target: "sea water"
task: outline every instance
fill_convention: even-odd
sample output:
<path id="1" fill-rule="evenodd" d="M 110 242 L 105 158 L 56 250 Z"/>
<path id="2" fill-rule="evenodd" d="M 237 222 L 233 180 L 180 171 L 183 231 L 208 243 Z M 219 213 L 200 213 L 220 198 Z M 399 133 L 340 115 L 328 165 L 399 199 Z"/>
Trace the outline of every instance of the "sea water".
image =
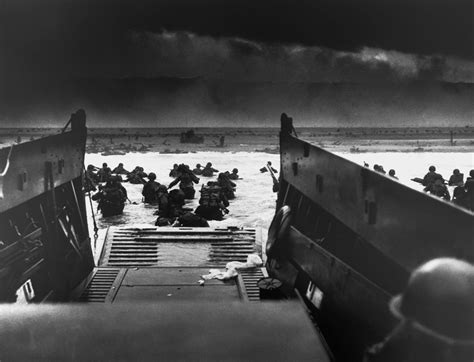
<path id="1" fill-rule="evenodd" d="M 146 153 L 129 153 L 122 156 L 118 155 L 104 156 L 97 154 L 87 154 L 85 163 L 100 167 L 104 161 L 113 169 L 120 163 L 124 164 L 125 169 L 131 170 L 136 166 L 142 166 L 147 173 L 152 172 L 156 173 L 158 183 L 168 185 L 173 179 L 168 176 L 173 164 L 187 163 L 192 170 L 198 162 L 204 166 L 207 162 L 211 162 L 215 168 L 222 172 L 238 168 L 241 179 L 236 181 L 237 186 L 235 199 L 230 201 L 229 212 L 222 221 L 210 221 L 210 226 L 215 227 L 237 226 L 242 227 L 257 227 L 268 228 L 274 213 L 277 194 L 272 192 L 272 179 L 268 172 L 262 174 L 259 170 L 270 160 L 274 168 L 279 169 L 279 155 L 256 152 L 205 152 L 174 154 L 162 154 L 155 152 Z M 474 169 L 474 155 L 470 153 L 458 153 L 414 152 L 408 153 L 396 152 L 382 153 L 336 153 L 360 165 L 368 163 L 372 169 L 374 164 L 382 165 L 388 174 L 389 169 L 395 169 L 400 182 L 421 191 L 423 186 L 410 180 L 415 177 L 423 177 L 427 172 L 430 165 L 436 166 L 438 172 L 448 179 L 454 169 L 458 168 L 467 177 L 470 169 Z M 127 190 L 130 201 L 126 204 L 123 215 L 104 218 L 100 214 L 96 215 L 97 224 L 100 229 L 104 229 L 112 225 L 154 225 L 156 218 L 156 206 L 142 203 L 142 185 L 123 183 Z M 187 201 L 186 207 L 195 209 L 198 204 L 200 187 L 209 181 L 216 179 L 216 175 L 212 178 L 200 176 L 200 183 L 195 185 L 196 193 L 195 199 Z M 90 206 L 88 206 L 89 218 L 91 228 L 91 219 Z M 94 202 L 93 206 L 95 210 L 98 204 Z"/>

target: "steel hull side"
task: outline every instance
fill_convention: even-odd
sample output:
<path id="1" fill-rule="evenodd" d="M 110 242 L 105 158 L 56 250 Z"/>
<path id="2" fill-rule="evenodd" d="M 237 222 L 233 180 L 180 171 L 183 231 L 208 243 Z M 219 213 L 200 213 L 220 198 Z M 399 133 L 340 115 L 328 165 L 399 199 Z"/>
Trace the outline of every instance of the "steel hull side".
<path id="1" fill-rule="evenodd" d="M 313 145 L 289 135 L 281 135 L 281 178 L 287 182 L 353 231 L 362 240 L 374 246 L 393 261 L 410 271 L 424 261 L 441 256 L 452 256 L 474 262 L 474 250 L 472 243 L 474 232 L 474 214 L 442 200 L 409 188 L 388 177 L 351 162 Z M 283 195 L 279 194 L 279 203 L 282 204 Z"/>
<path id="2" fill-rule="evenodd" d="M 0 178 L 1 195 L 0 204 L 0 213 L 19 205 L 51 189 L 51 179 L 55 188 L 82 176 L 84 164 L 85 146 L 87 134 L 85 127 L 84 130 L 77 130 L 56 135 L 12 146 L 9 162 L 9 166 L 4 176 Z M 10 147 L 0 149 L 0 169 L 5 170 L 10 148 Z"/>
<path id="3" fill-rule="evenodd" d="M 45 300 L 58 301 L 66 301 L 70 291 L 88 275 L 94 266 L 88 230 L 85 201 L 83 193 L 83 176 L 85 147 L 87 132 L 85 125 L 85 112 L 79 111 L 72 115 L 71 120 L 72 131 L 17 145 L 0 150 L 0 168 L 3 174 L 0 178 L 0 230 L 2 230 L 2 242 L 0 246 L 0 302 L 16 302 L 20 297 L 19 290 L 27 290 L 26 302 L 40 302 Z"/>
<path id="4" fill-rule="evenodd" d="M 385 291 L 313 241 L 292 227 L 288 239 L 292 242 L 282 250 L 282 257 L 271 259 L 268 265 L 272 276 L 288 282 L 288 271 L 292 266 L 297 274 L 291 287 L 297 289 L 300 294 L 313 309 L 319 327 L 327 338 L 333 352 L 339 358 L 347 352 L 349 356 L 355 354 L 361 355 L 365 347 L 379 341 L 394 327 L 396 321 L 390 314 L 387 306 L 391 296 Z M 310 288 L 318 288 L 322 293 L 318 302 L 313 301 L 315 291 Z M 290 267 L 284 263 L 290 263 Z"/>
<path id="5" fill-rule="evenodd" d="M 441 200 L 409 188 L 388 177 L 365 168 L 297 138 L 290 134 L 290 128 L 280 134 L 281 168 L 277 210 L 284 205 L 290 206 L 292 215 L 291 230 L 283 240 L 279 240 L 276 253 L 266 261 L 269 274 L 282 280 L 287 291 L 296 288 L 309 305 L 313 307 L 317 322 L 338 360 L 359 360 L 366 347 L 381 340 L 396 323 L 387 306 L 391 297 L 404 289 L 411 271 L 423 262 L 436 257 L 451 256 L 474 262 L 474 249 L 472 243 L 474 232 L 474 214 Z M 316 307 L 308 290 L 310 286 L 321 291 L 323 296 Z"/>

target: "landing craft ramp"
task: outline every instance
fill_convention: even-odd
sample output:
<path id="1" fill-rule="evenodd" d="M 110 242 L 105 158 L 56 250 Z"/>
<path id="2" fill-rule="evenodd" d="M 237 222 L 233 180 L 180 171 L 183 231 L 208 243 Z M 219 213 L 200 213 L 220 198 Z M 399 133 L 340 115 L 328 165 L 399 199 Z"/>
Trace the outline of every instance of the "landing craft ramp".
<path id="1" fill-rule="evenodd" d="M 261 254 L 262 241 L 259 228 L 224 228 L 110 227 L 102 242 L 101 253 L 96 267 L 87 279 L 73 292 L 72 299 L 80 303 L 55 318 L 56 329 L 46 331 L 36 328 L 31 333 L 41 336 L 45 333 L 53 337 L 65 334 L 74 339 L 75 359 L 96 359 L 147 360 L 151 359 L 180 360 L 221 360 L 330 361 L 326 345 L 308 317 L 302 303 L 285 299 L 261 302 L 257 280 L 268 275 L 264 267 L 254 267 L 240 270 L 237 277 L 227 280 L 209 279 L 201 286 L 198 281 L 213 268 L 223 270 L 229 261 L 246 262 L 248 254 Z M 69 358 L 67 349 L 59 350 L 45 348 L 45 356 Z M 80 315 L 80 324 L 89 326 L 71 331 L 70 323 L 78 321 Z M 43 308 L 39 317 L 47 319 L 51 317 L 51 311 Z M 100 338 L 102 347 L 94 350 L 86 346 L 96 345 L 95 338 Z M 10 326 L 15 329 L 21 321 Z M 94 330 L 94 339 L 88 332 Z M 133 344 L 124 341 L 133 338 Z"/>
<path id="2" fill-rule="evenodd" d="M 83 302 L 98 302 L 113 303 L 144 300 L 162 301 L 167 300 L 202 300 L 228 302 L 235 301 L 259 301 L 259 291 L 256 284 L 259 279 L 267 275 L 265 268 L 258 267 L 241 270 L 237 278 L 224 281 L 215 279 L 206 280 L 203 286 L 199 284 L 202 275 L 208 274 L 211 268 L 224 270 L 227 263 L 233 261 L 246 262 L 248 254 L 257 253 L 261 247 L 260 229 L 247 228 L 243 229 L 231 228 L 182 228 L 146 227 L 142 228 L 120 227 L 110 227 L 104 239 L 98 265 L 84 283 L 74 292 L 74 297 Z"/>

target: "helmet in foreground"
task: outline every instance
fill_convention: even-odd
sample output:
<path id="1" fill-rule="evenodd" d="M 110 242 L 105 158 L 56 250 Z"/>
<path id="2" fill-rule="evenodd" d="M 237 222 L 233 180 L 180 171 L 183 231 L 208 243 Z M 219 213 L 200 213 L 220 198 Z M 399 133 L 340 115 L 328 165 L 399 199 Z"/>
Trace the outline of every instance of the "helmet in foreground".
<path id="1" fill-rule="evenodd" d="M 474 343 L 474 265 L 454 258 L 438 258 L 430 261 L 420 266 L 412 273 L 405 291 L 391 300 L 390 307 L 392 313 L 400 319 L 408 320 L 418 330 L 450 344 Z"/>

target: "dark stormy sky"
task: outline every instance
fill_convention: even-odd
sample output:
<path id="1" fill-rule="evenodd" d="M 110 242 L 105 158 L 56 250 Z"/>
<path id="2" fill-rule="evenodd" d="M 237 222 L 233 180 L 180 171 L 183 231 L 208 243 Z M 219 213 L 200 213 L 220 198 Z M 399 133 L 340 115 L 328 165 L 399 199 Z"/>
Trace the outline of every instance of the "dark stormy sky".
<path id="1" fill-rule="evenodd" d="M 40 124 L 59 116 L 64 109 L 77 103 L 100 103 L 102 94 L 91 100 L 72 96 L 78 88 L 63 87 L 85 79 L 157 78 L 161 77 L 196 78 L 228 84 L 238 83 L 261 84 L 270 82 L 307 83 L 333 82 L 392 83 L 420 81 L 474 82 L 473 2 L 469 0 L 292 0 L 285 1 L 251 0 L 153 0 L 2 0 L 0 8 L 0 120 L 4 125 L 19 122 L 32 123 L 36 113 Z M 95 116 L 105 118 L 107 111 L 94 109 Z M 126 122 L 139 124 L 140 120 L 132 118 Z M 154 119 L 150 113 L 141 119 Z M 109 96 L 108 107 L 114 107 Z M 101 85 L 103 94 L 108 86 Z M 133 107 L 142 106 L 139 101 Z M 138 93 L 147 93 L 141 88 Z"/>

